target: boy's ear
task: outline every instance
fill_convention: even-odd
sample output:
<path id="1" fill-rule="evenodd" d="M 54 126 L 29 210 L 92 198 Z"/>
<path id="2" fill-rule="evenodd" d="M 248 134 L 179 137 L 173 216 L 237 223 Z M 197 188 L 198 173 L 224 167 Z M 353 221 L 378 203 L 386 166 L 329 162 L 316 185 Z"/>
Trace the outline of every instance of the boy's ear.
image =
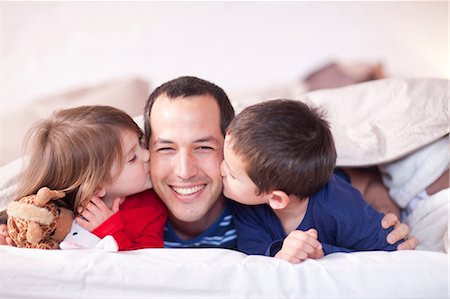
<path id="1" fill-rule="evenodd" d="M 279 190 L 275 190 L 270 192 L 269 204 L 271 208 L 275 210 L 277 209 L 281 209 L 285 208 L 288 204 L 290 199 L 288 195 L 283 191 Z"/>

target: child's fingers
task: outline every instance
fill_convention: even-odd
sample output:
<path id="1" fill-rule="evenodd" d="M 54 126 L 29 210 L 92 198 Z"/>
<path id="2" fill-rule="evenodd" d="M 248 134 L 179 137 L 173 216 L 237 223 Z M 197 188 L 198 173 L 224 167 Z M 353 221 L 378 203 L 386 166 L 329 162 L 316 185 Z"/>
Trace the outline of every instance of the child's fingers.
<path id="1" fill-rule="evenodd" d="M 288 246 L 282 249 L 282 250 L 285 255 L 290 257 L 293 259 L 289 261 L 298 260 L 304 260 L 308 257 L 308 253 L 304 251 L 297 247 L 293 246 Z"/>
<path id="2" fill-rule="evenodd" d="M 397 250 L 411 250 L 416 248 L 419 243 L 418 239 L 416 237 L 413 237 L 409 238 L 397 246 Z"/>
<path id="3" fill-rule="evenodd" d="M 318 238 L 318 233 L 316 229 L 312 228 L 307 231 L 305 232 L 309 235 L 316 239 Z"/>
<path id="4" fill-rule="evenodd" d="M 90 203 L 91 203 L 99 210 L 103 210 L 108 209 L 108 208 L 104 201 L 98 197 L 97 196 L 93 196 Z"/>
<path id="5" fill-rule="evenodd" d="M 7 229 L 7 225 L 5 224 L 0 224 L 0 234 L 3 235 L 7 236 L 9 235 Z"/>
<path id="6" fill-rule="evenodd" d="M 315 249 L 317 248 L 321 248 L 321 244 L 317 239 L 317 238 L 310 235 L 311 234 L 309 233 L 314 234 L 314 231 L 317 235 L 317 231 L 315 229 L 311 229 L 307 232 L 311 231 L 312 232 L 308 233 L 304 231 L 297 230 L 290 233 L 291 236 L 292 234 L 292 237 L 300 242 L 304 242 L 308 244 Z"/>
<path id="7" fill-rule="evenodd" d="M 381 223 L 383 228 L 386 229 L 393 226 L 395 227 L 399 225 L 400 223 L 400 222 L 396 215 L 392 213 L 388 213 L 382 218 L 382 222 Z"/>
<path id="8" fill-rule="evenodd" d="M 89 227 L 89 222 L 85 219 L 83 217 L 77 216 L 75 219 L 75 220 L 77 223 L 78 224 L 83 228 L 89 231 L 90 230 Z"/>
<path id="9" fill-rule="evenodd" d="M 120 202 L 121 198 L 120 197 L 116 198 L 113 202 L 112 208 L 112 212 L 115 213 L 119 211 Z"/>
<path id="10" fill-rule="evenodd" d="M 90 205 L 89 203 L 86 208 L 84 210 L 80 207 L 78 210 L 80 216 L 77 217 L 83 216 L 82 217 L 85 222 L 88 222 L 95 217 L 93 213 L 92 213 L 90 209 L 93 209 L 92 205 L 90 208 L 89 204 Z"/>

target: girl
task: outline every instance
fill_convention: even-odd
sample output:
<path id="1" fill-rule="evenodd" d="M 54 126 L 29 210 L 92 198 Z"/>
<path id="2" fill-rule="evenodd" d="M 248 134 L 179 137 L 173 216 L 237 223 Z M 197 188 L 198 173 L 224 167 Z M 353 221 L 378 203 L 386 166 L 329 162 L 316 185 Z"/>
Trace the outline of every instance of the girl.
<path id="1" fill-rule="evenodd" d="M 34 193 L 45 185 L 51 189 L 65 191 L 66 195 L 59 203 L 79 213 L 75 220 L 79 225 L 101 238 L 111 235 L 117 243 L 119 250 L 127 250 L 154 247 L 163 247 L 163 229 L 168 214 L 165 207 L 151 188 L 149 172 L 149 152 L 142 140 L 143 132 L 128 114 L 118 109 L 106 106 L 84 106 L 55 112 L 50 118 L 39 123 L 29 131 L 26 141 L 27 163 L 19 184 L 17 199 Z"/>

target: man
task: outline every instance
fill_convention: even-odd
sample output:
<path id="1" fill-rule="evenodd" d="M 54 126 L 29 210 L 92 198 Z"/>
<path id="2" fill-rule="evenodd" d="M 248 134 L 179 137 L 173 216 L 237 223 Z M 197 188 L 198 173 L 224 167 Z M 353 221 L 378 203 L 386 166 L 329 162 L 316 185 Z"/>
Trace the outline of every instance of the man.
<path id="1" fill-rule="evenodd" d="M 154 189 L 168 208 L 169 215 L 164 238 L 166 247 L 212 247 L 235 248 L 236 234 L 227 200 L 222 193 L 222 181 L 219 167 L 223 157 L 223 146 L 225 130 L 234 115 L 234 111 L 228 98 L 221 88 L 207 81 L 193 77 L 181 77 L 165 83 L 158 87 L 149 97 L 144 112 L 146 136 L 150 152 L 151 175 Z M 382 221 L 382 226 L 386 228 L 394 225 L 396 229 L 388 235 L 388 241 L 391 245 L 409 234 L 408 225 L 401 224 L 395 214 L 387 214 Z M 397 249 L 414 249 L 417 245 L 417 240 L 413 237 L 399 245 Z"/>
<path id="2" fill-rule="evenodd" d="M 223 158 L 223 145 L 225 130 L 234 115 L 234 110 L 224 91 L 216 85 L 194 77 L 181 77 L 161 85 L 150 95 L 144 112 L 146 136 L 150 151 L 151 175 L 154 189 L 168 207 L 170 217 L 165 234 L 165 247 L 213 247 L 236 248 L 236 235 L 227 201 L 222 194 L 222 180 L 220 172 L 220 164 Z"/>
<path id="3" fill-rule="evenodd" d="M 165 231 L 165 247 L 205 247 L 236 248 L 236 235 L 228 200 L 222 195 L 222 178 L 220 172 L 220 164 L 223 158 L 223 146 L 226 127 L 234 117 L 234 110 L 226 94 L 219 86 L 195 77 L 181 77 L 162 84 L 151 93 L 147 102 L 144 113 L 146 138 L 150 152 L 151 175 L 154 189 L 168 208 L 169 216 Z M 382 221 L 383 228 L 396 227 L 387 237 L 390 244 L 394 244 L 408 235 L 409 229 L 406 224 L 402 224 L 394 214 L 387 214 Z M 0 226 L 0 244 L 13 245 L 4 224 Z M 417 239 L 413 237 L 398 245 L 398 249 L 414 249 L 417 245 Z"/>

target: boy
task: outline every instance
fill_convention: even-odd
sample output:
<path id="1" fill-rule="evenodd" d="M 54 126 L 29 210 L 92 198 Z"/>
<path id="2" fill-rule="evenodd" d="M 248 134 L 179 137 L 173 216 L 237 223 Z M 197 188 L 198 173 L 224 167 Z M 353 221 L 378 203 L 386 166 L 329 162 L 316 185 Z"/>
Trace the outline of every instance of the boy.
<path id="1" fill-rule="evenodd" d="M 331 132 L 328 124 L 321 116 L 318 110 L 309 107 L 302 102 L 289 100 L 273 100 L 247 107 L 233 120 L 227 130 L 224 149 L 224 160 L 221 166 L 225 196 L 234 200 L 235 223 L 238 234 L 238 250 L 248 254 L 267 255 L 297 263 L 309 258 L 319 258 L 334 252 L 348 252 L 360 250 L 396 250 L 396 244 L 391 245 L 386 242 L 386 236 L 392 230 L 384 230 L 381 226 L 382 216 L 366 203 L 359 192 L 333 172 L 336 160 L 336 152 Z"/>

